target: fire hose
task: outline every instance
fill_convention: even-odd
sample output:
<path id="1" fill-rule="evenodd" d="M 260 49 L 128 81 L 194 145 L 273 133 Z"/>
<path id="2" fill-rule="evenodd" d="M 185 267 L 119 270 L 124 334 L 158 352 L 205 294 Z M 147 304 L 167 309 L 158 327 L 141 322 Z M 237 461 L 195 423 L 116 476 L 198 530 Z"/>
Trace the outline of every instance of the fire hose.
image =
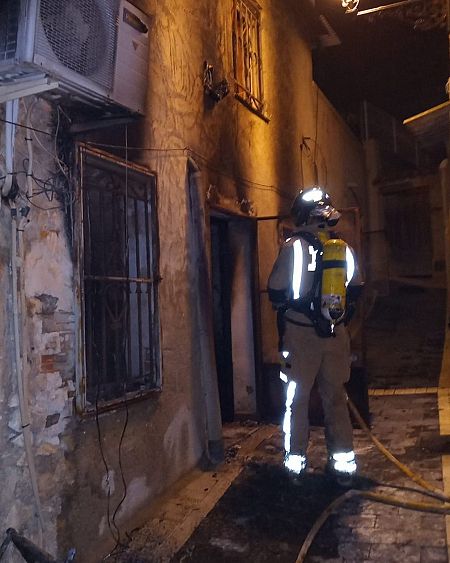
<path id="1" fill-rule="evenodd" d="M 375 502 L 417 511 L 440 514 L 450 514 L 450 498 L 399 461 L 373 434 L 355 406 L 349 397 L 347 397 L 349 407 L 360 427 L 370 438 L 379 451 L 384 455 L 406 475 L 425 490 L 410 489 L 415 492 L 438 499 L 442 503 L 430 502 L 422 502 L 403 500 L 391 495 L 386 495 L 369 491 L 354 489 L 350 489 L 338 497 L 324 510 L 316 521 L 305 539 L 295 562 L 300 563 L 304 562 L 308 551 L 316 536 L 327 519 L 338 507 L 351 498 L 358 497 Z M 395 487 L 390 485 L 386 485 L 375 480 L 371 480 L 374 485 L 384 487 Z"/>

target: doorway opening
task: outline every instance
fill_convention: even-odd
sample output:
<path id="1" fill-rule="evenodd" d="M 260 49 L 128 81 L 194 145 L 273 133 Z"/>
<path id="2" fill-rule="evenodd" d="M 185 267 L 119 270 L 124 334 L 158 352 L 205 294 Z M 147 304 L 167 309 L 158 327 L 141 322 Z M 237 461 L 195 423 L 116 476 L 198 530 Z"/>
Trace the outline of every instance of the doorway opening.
<path id="1" fill-rule="evenodd" d="M 254 418 L 257 412 L 257 399 L 255 337 L 254 275 L 255 271 L 254 261 L 256 236 L 254 224 L 251 220 L 216 214 L 211 217 L 211 254 L 213 297 L 213 317 L 216 361 L 222 422 L 230 422 L 238 418 Z"/>

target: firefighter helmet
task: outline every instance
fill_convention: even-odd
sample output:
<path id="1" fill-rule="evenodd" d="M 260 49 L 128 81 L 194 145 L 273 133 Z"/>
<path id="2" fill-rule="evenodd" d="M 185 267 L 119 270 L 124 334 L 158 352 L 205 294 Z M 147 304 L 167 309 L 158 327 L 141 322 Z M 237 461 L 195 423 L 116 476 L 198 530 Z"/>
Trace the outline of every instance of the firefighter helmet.
<path id="1" fill-rule="evenodd" d="M 291 208 L 291 214 L 296 226 L 306 225 L 316 218 L 320 221 L 325 221 L 328 226 L 335 226 L 340 217 L 340 213 L 333 207 L 329 194 L 319 187 L 313 187 L 301 190 L 296 197 Z"/>

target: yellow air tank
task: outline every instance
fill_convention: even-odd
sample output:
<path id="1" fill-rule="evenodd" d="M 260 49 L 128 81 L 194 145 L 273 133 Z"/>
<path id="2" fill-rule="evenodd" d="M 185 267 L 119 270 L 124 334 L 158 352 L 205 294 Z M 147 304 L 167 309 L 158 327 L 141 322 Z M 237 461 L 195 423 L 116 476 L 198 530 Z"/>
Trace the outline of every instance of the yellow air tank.
<path id="1" fill-rule="evenodd" d="M 323 248 L 322 267 L 323 265 L 321 300 L 321 311 L 323 316 L 333 324 L 342 318 L 345 312 L 346 298 L 346 280 L 347 272 L 346 253 L 347 245 L 343 240 L 337 239 L 330 239 L 324 243 Z"/>

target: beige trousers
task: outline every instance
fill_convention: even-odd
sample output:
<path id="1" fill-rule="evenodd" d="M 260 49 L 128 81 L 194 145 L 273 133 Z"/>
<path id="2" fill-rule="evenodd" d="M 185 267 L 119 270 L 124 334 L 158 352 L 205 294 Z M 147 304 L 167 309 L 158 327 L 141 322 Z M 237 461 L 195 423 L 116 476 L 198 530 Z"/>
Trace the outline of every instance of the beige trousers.
<path id="1" fill-rule="evenodd" d="M 329 455 L 353 450 L 352 428 L 343 384 L 348 381 L 350 374 L 350 344 L 347 329 L 342 325 L 335 327 L 335 337 L 323 338 L 318 336 L 313 328 L 298 326 L 286 321 L 283 349 L 289 353 L 282 370 L 288 378 L 287 389 L 291 381 L 296 383 L 289 388 L 285 426 L 285 447 L 288 453 L 306 455 L 309 436 L 309 425 L 308 410 L 310 394 L 316 377 L 323 407 L 325 423 L 325 437 Z"/>

